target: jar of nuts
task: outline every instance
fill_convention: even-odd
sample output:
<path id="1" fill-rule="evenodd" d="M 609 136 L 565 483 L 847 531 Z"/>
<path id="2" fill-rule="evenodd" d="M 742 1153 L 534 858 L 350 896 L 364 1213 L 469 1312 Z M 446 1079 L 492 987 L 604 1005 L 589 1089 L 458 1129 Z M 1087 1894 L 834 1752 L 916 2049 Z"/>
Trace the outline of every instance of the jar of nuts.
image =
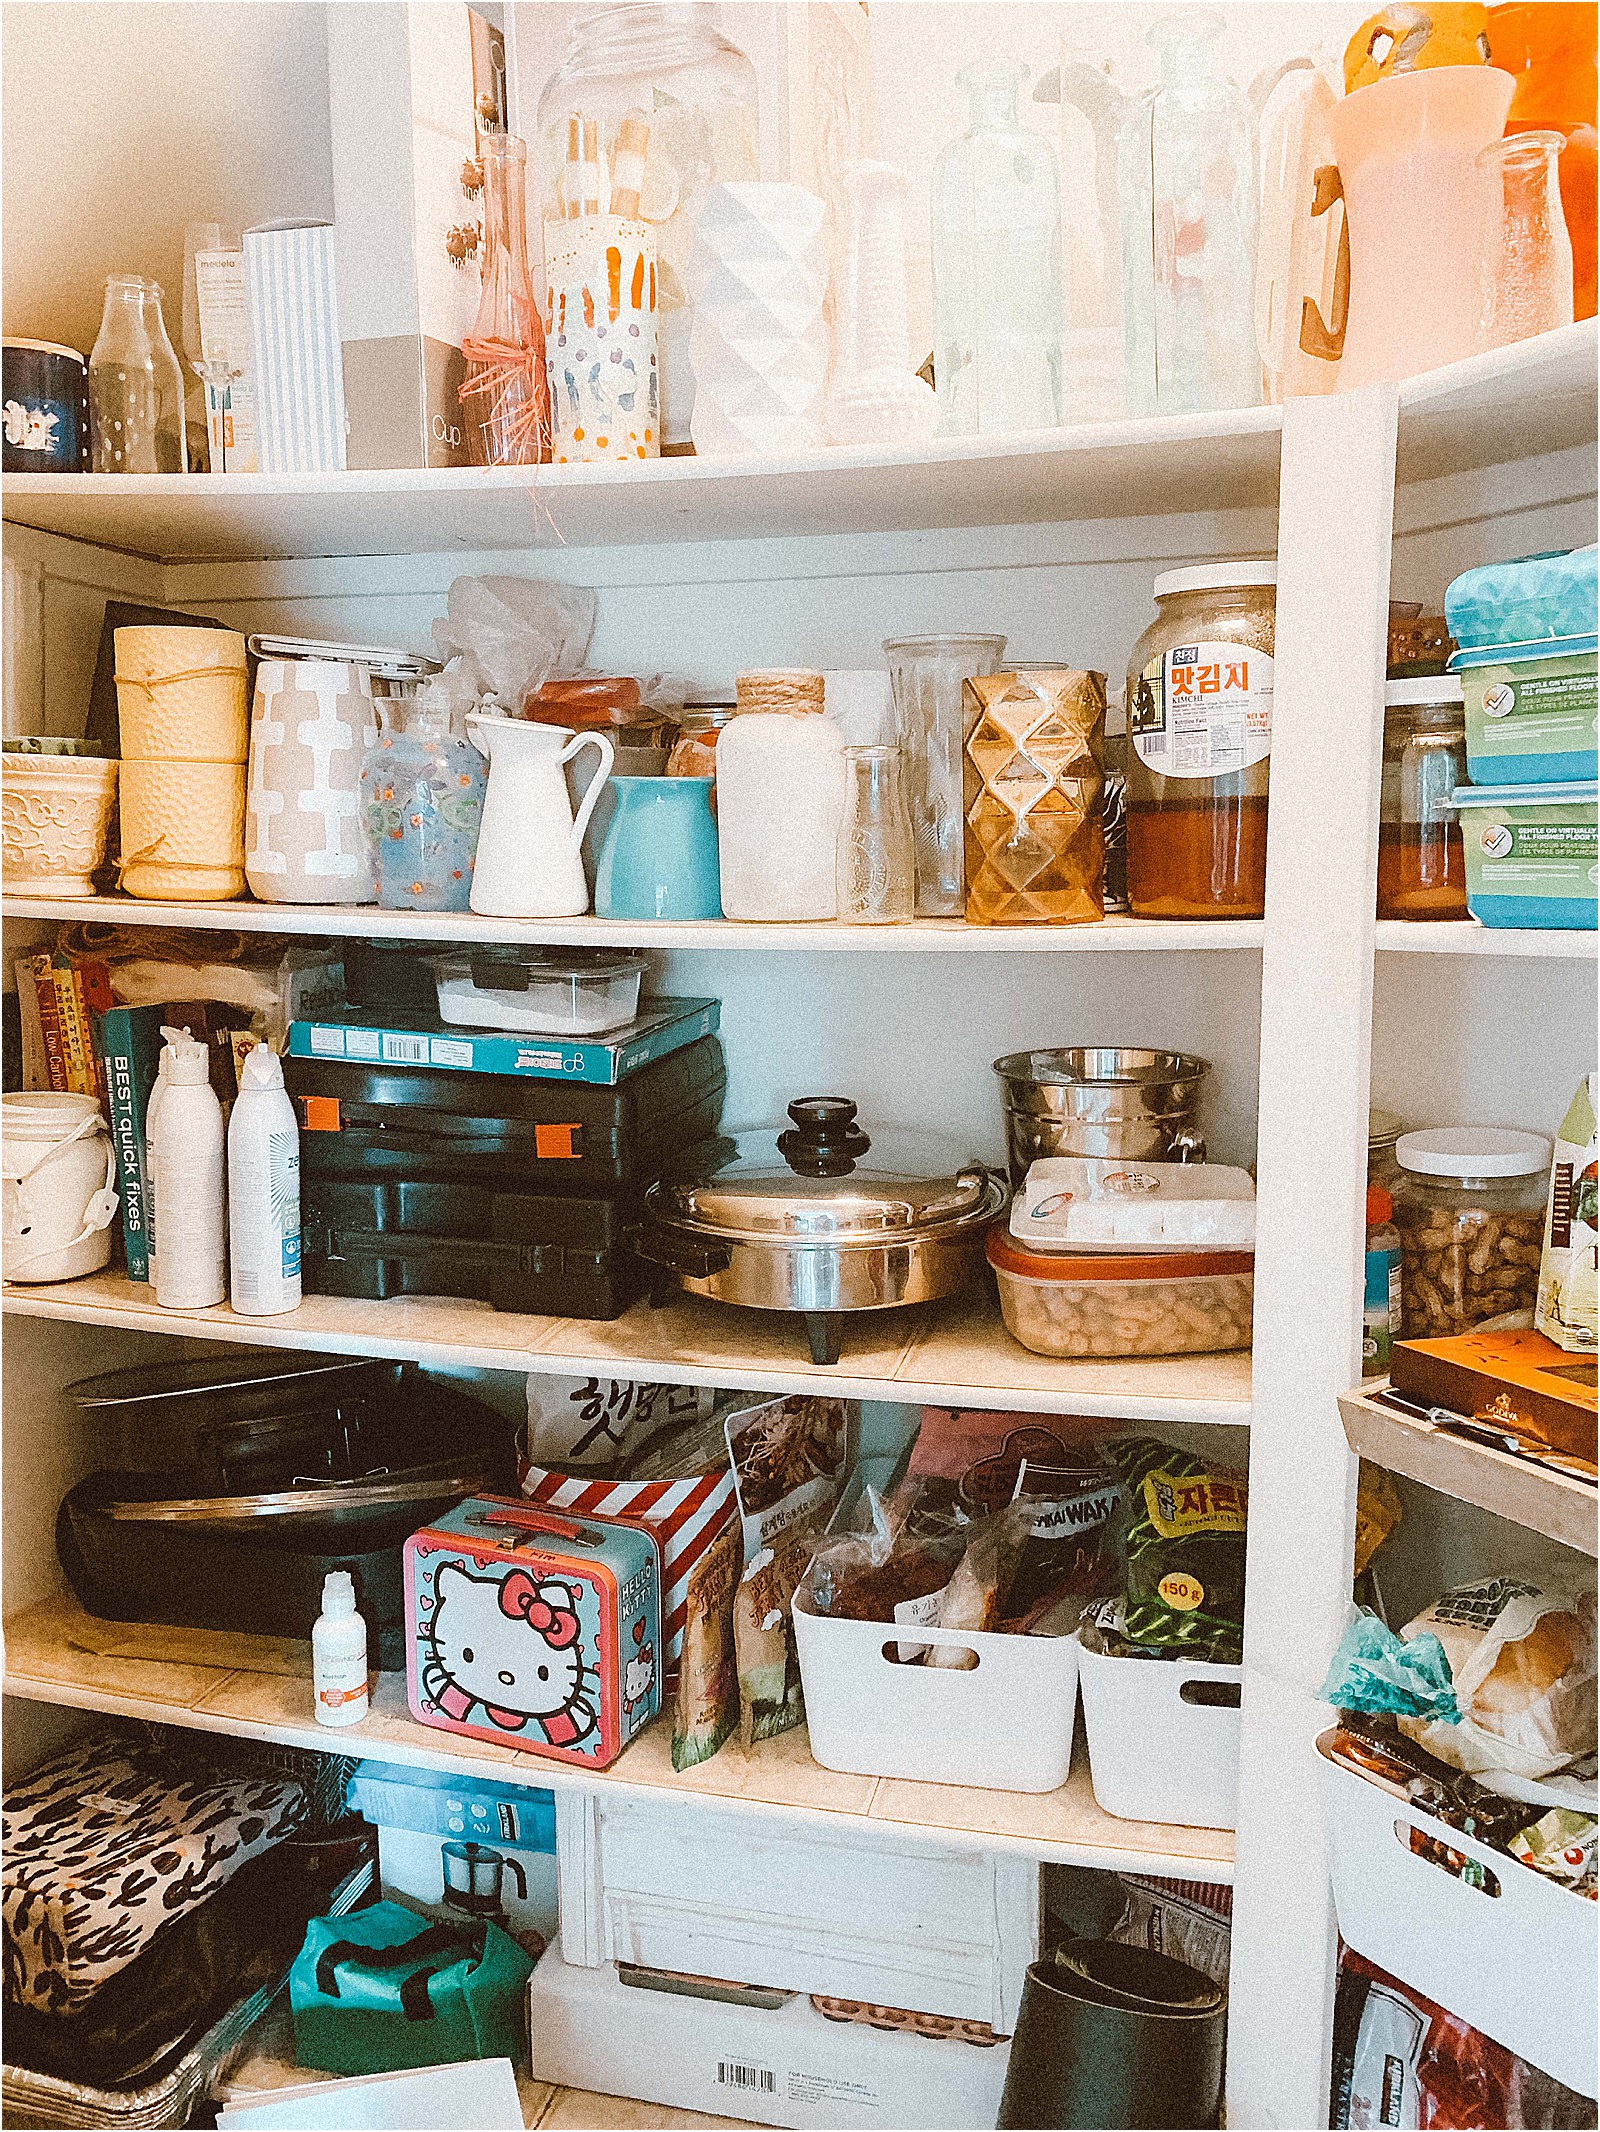
<path id="1" fill-rule="evenodd" d="M 1395 1147 L 1400 1171 L 1392 1216 L 1401 1244 L 1401 1337 L 1414 1339 L 1443 1338 L 1518 1313 L 1532 1313 L 1537 1290 L 1551 1143 L 1541 1133 L 1465 1126 L 1404 1134 Z"/>

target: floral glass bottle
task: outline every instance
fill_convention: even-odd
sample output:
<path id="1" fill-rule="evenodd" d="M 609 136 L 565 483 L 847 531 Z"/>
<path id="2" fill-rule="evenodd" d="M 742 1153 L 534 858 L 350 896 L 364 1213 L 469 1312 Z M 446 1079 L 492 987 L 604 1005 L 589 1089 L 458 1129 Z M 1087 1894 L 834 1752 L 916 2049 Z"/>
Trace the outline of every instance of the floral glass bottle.
<path id="1" fill-rule="evenodd" d="M 162 290 L 156 282 L 134 275 L 112 275 L 106 279 L 102 320 L 88 368 L 92 470 L 101 473 L 185 472 L 184 391 L 181 369 L 161 313 Z"/>
<path id="2" fill-rule="evenodd" d="M 487 775 L 484 757 L 458 730 L 450 706 L 432 699 L 426 687 L 415 699 L 388 698 L 377 703 L 380 731 L 362 766 L 361 798 L 377 864 L 378 902 L 383 908 L 467 911 Z"/>
<path id="3" fill-rule="evenodd" d="M 1063 323 L 1059 184 L 1055 156 L 1046 142 L 1022 126 L 1018 114 L 1019 66 L 1002 64 L 968 69 L 957 78 L 971 100 L 970 129 L 941 153 L 933 175 L 934 366 L 941 435 L 1015 431 L 1060 424 Z"/>
<path id="4" fill-rule="evenodd" d="M 484 241 L 481 296 L 473 327 L 462 343 L 466 369 L 460 392 L 470 460 L 477 465 L 538 463 L 550 456 L 550 416 L 543 327 L 533 289 L 526 246 L 524 141 L 510 134 L 486 134 L 482 141 Z"/>

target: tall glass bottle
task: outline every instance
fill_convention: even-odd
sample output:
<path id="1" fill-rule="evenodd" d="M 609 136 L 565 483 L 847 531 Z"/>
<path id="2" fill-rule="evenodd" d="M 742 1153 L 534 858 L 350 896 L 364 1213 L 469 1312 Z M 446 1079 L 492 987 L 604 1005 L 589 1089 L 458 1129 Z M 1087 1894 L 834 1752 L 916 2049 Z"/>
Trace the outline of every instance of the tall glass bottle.
<path id="1" fill-rule="evenodd" d="M 1220 70 L 1215 49 L 1223 27 L 1221 17 L 1207 10 L 1189 10 L 1156 23 L 1146 39 L 1160 54 L 1159 85 L 1135 107 L 1124 128 L 1119 155 L 1119 185 L 1124 217 L 1124 309 L 1130 413 L 1185 412 L 1256 405 L 1261 399 L 1262 374 L 1254 323 L 1254 272 L 1256 221 L 1254 121 L 1247 98 Z"/>
<path id="2" fill-rule="evenodd" d="M 1000 64 L 967 69 L 957 78 L 971 100 L 969 131 L 942 151 L 933 176 L 934 359 L 940 435 L 992 433 L 1058 426 L 1061 422 L 1062 338 L 1063 323 L 1059 181 L 1055 156 L 1046 142 L 1022 126 L 1017 113 L 1021 67 Z"/>
<path id="3" fill-rule="evenodd" d="M 157 283 L 139 276 L 118 274 L 107 277 L 102 320 L 88 368 L 92 471 L 99 473 L 184 472 L 187 465 L 184 432 L 184 390 L 181 369 L 161 313 L 162 291 Z"/>
<path id="4" fill-rule="evenodd" d="M 470 460 L 475 465 L 534 464 L 550 457 L 550 414 L 543 327 L 533 289 L 526 244 L 525 143 L 517 136 L 501 133 L 482 137 L 484 243 L 481 258 L 482 291 L 472 331 L 462 340 L 465 374 L 460 393 Z"/>
<path id="5" fill-rule="evenodd" d="M 1566 138 L 1554 129 L 1511 134 L 1480 152 L 1476 166 L 1486 174 L 1490 195 L 1488 236 L 1480 262 L 1480 349 L 1495 349 L 1573 321 L 1573 250 L 1566 227 L 1557 164 Z"/>

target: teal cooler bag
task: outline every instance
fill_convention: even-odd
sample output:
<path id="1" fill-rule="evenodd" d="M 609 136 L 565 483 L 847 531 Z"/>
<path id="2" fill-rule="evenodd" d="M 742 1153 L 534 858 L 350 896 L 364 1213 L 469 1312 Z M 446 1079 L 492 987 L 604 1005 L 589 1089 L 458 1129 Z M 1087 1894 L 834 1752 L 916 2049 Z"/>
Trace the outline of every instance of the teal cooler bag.
<path id="1" fill-rule="evenodd" d="M 297 2060 L 307 2068 L 343 2074 L 366 2074 L 501 2056 L 520 2062 L 524 2054 L 524 2000 L 534 1962 L 506 1933 L 486 1921 L 477 1926 L 437 1923 L 395 1903 L 383 1902 L 347 1915 L 314 1919 L 290 1973 L 289 1986 Z"/>

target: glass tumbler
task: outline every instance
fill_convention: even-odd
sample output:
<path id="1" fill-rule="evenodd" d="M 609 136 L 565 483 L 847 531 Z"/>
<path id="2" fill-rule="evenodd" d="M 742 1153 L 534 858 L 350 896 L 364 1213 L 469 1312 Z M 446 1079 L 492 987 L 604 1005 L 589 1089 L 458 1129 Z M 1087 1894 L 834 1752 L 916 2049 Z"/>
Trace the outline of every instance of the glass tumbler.
<path id="1" fill-rule="evenodd" d="M 911 919 L 915 913 L 915 873 L 912 828 L 905 800 L 901 757 L 898 747 L 880 745 L 845 748 L 846 786 L 837 857 L 837 916 L 844 923 L 892 923 Z"/>
<path id="2" fill-rule="evenodd" d="M 1479 344 L 1482 349 L 1504 346 L 1573 322 L 1573 249 L 1567 231 L 1558 179 L 1558 160 L 1565 145 L 1564 135 L 1552 129 L 1511 135 L 1483 150 L 1476 160 L 1491 189 L 1482 271 Z"/>
<path id="3" fill-rule="evenodd" d="M 102 320 L 88 367 L 92 471 L 99 473 L 161 473 L 185 471 L 184 392 L 181 369 L 162 315 L 162 290 L 156 282 L 134 275 L 118 275 L 106 279 Z"/>
<path id="4" fill-rule="evenodd" d="M 963 682 L 998 670 L 1007 640 L 1000 634 L 944 634 L 884 641 L 883 649 L 889 662 L 898 738 L 904 759 L 908 806 L 915 850 L 916 912 L 918 916 L 960 916 L 964 909 Z"/>

